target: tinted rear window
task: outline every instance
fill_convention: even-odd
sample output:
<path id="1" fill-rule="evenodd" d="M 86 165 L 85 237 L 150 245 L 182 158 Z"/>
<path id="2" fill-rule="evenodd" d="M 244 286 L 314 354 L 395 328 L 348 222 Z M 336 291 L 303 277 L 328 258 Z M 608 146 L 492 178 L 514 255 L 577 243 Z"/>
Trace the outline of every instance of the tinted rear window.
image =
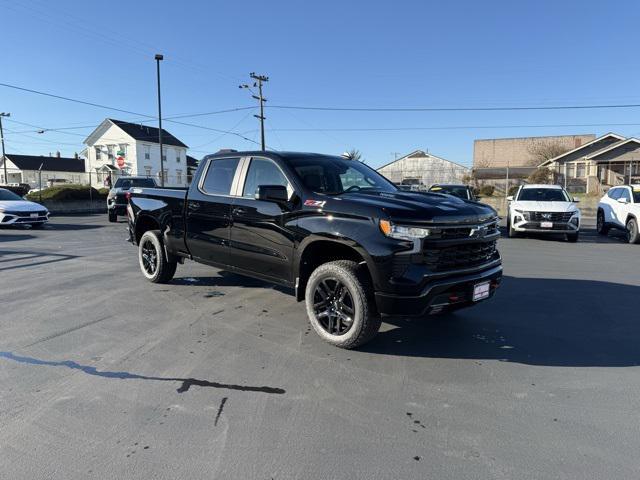
<path id="1" fill-rule="evenodd" d="M 240 158 L 228 158 L 224 159 L 220 159 L 212 160 L 209 166 L 201 189 L 208 194 L 216 194 L 229 195 L 231 190 L 232 183 Z"/>
<path id="2" fill-rule="evenodd" d="M 116 181 L 115 188 L 128 189 L 135 187 L 146 188 L 152 188 L 156 186 L 154 180 L 150 178 L 121 178 Z"/>

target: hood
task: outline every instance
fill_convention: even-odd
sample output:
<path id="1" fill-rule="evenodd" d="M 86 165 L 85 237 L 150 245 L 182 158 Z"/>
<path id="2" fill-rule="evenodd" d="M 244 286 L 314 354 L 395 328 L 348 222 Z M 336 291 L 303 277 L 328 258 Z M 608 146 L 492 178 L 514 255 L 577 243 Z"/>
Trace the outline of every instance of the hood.
<path id="1" fill-rule="evenodd" d="M 463 200 L 454 196 L 435 193 L 419 192 L 398 192 L 361 193 L 355 192 L 343 194 L 332 198 L 344 203 L 344 207 L 349 208 L 349 203 L 355 207 L 359 205 L 381 210 L 389 216 L 391 220 L 397 223 L 420 223 L 424 222 L 441 223 L 478 223 L 497 216 L 496 211 L 487 205 L 475 201 Z"/>
<path id="2" fill-rule="evenodd" d="M 0 208 L 1 210 L 17 212 L 42 211 L 47 209 L 41 205 L 30 201 L 22 200 L 20 201 L 0 201 Z"/>
<path id="3" fill-rule="evenodd" d="M 512 201 L 512 208 L 527 211 L 552 212 L 564 212 L 577 210 L 576 204 L 572 202 L 550 201 Z"/>

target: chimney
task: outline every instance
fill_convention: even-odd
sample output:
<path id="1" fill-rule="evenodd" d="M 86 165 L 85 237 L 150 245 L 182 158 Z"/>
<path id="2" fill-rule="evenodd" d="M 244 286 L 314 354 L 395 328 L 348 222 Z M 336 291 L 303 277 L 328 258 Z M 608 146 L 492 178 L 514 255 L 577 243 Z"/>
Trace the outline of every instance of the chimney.
<path id="1" fill-rule="evenodd" d="M 77 152 L 74 152 L 74 158 L 76 159 L 80 158 L 79 157 Z"/>
<path id="2" fill-rule="evenodd" d="M 60 155 L 60 151 L 56 151 L 56 157 L 59 158 L 60 158 L 61 154 Z"/>

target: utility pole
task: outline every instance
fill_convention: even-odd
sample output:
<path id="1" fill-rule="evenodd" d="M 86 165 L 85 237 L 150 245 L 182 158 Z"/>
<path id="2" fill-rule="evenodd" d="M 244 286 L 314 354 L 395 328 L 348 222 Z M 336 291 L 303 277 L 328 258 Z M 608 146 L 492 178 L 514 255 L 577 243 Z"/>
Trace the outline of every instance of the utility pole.
<path id="1" fill-rule="evenodd" d="M 263 95 L 263 83 L 269 81 L 269 77 L 263 75 L 259 75 L 252 71 L 249 76 L 254 80 L 253 87 L 258 87 L 258 96 L 251 89 L 249 85 L 245 84 L 240 85 L 239 88 L 247 88 L 252 94 L 253 98 L 259 101 L 260 111 L 260 115 L 253 115 L 260 120 L 261 140 L 261 147 L 262 151 L 266 150 L 264 126 L 264 121 L 266 118 L 264 115 L 264 102 L 268 101 Z"/>
<path id="2" fill-rule="evenodd" d="M 160 63 L 163 59 L 163 54 L 156 54 L 155 58 L 157 65 L 157 86 L 158 108 L 159 130 L 159 147 L 160 151 L 161 181 L 161 187 L 165 187 L 165 181 L 163 153 L 162 132 L 161 100 L 160 79 Z"/>
<path id="3" fill-rule="evenodd" d="M 4 183 L 8 186 L 8 179 L 7 166 L 5 150 L 4 135 L 3 136 L 2 117 L 10 117 L 10 113 L 4 112 L 0 112 L 0 137 L 2 149 L 2 156 L 4 171 Z"/>

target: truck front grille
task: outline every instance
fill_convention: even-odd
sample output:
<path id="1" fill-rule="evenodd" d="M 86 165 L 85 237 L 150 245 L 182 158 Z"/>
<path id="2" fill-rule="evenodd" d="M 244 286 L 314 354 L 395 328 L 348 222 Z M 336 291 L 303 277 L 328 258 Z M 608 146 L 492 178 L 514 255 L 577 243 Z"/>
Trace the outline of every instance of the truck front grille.
<path id="1" fill-rule="evenodd" d="M 469 243 L 445 247 L 430 246 L 425 249 L 423 253 L 425 263 L 431 270 L 436 272 L 477 266 L 490 261 L 494 256 L 496 252 L 496 240 L 488 242 Z"/>

